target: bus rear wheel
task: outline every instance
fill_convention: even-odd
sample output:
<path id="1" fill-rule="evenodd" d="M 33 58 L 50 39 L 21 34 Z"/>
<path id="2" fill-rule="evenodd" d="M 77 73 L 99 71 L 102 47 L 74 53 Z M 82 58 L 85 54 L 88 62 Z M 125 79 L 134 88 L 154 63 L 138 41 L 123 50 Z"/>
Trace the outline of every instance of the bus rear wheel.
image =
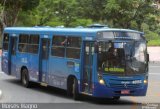
<path id="1" fill-rule="evenodd" d="M 26 87 L 26 88 L 30 87 L 29 76 L 28 71 L 25 67 L 22 71 L 21 75 L 23 75 L 21 77 L 22 85 Z"/>

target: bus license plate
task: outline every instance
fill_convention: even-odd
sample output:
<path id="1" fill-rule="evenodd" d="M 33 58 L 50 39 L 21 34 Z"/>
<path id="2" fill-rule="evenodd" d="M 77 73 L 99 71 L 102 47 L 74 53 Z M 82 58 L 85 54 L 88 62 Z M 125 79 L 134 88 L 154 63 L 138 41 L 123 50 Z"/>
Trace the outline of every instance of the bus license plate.
<path id="1" fill-rule="evenodd" d="M 121 94 L 130 94 L 130 90 L 121 90 Z"/>

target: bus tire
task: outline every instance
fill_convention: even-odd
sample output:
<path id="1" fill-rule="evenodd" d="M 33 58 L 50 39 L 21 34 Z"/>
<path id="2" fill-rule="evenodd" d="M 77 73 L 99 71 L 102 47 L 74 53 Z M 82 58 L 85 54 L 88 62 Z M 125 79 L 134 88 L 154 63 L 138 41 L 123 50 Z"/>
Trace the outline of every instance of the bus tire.
<path id="1" fill-rule="evenodd" d="M 29 88 L 31 85 L 29 81 L 29 77 L 28 70 L 25 68 L 23 69 L 22 70 L 21 76 L 22 74 L 21 78 L 23 87 L 24 86 L 27 88 Z"/>
<path id="2" fill-rule="evenodd" d="M 120 99 L 120 96 L 116 96 L 112 98 L 114 99 L 113 100 L 117 101 L 118 100 Z"/>
<path id="3" fill-rule="evenodd" d="M 67 82 L 67 96 L 70 97 L 72 96 L 72 89 L 73 91 L 72 87 L 73 89 L 72 84 L 73 83 L 72 78 L 69 78 Z"/>
<path id="4" fill-rule="evenodd" d="M 73 95 L 73 99 L 75 100 L 79 100 L 80 99 L 80 95 L 78 89 L 78 82 L 76 78 L 74 78 L 72 88 L 73 86 L 72 90 L 73 89 L 72 91 Z"/>

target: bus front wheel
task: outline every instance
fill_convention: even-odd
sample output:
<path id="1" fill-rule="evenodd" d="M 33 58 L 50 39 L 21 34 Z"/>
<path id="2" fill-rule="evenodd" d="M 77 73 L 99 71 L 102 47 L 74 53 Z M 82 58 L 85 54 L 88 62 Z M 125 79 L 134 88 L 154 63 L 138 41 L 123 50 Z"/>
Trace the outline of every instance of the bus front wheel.
<path id="1" fill-rule="evenodd" d="M 115 100 L 119 100 L 120 98 L 120 96 L 116 96 L 111 99 Z"/>
<path id="2" fill-rule="evenodd" d="M 78 90 L 78 82 L 76 78 L 74 78 L 73 83 L 73 87 L 72 85 L 73 89 L 72 87 L 73 99 L 75 100 L 79 100 L 80 97 L 78 96 L 80 96 Z"/>
<path id="3" fill-rule="evenodd" d="M 26 88 L 30 87 L 29 76 L 28 71 L 25 67 L 22 71 L 22 72 L 21 76 L 22 74 L 21 78 L 23 86 L 27 87 Z"/>

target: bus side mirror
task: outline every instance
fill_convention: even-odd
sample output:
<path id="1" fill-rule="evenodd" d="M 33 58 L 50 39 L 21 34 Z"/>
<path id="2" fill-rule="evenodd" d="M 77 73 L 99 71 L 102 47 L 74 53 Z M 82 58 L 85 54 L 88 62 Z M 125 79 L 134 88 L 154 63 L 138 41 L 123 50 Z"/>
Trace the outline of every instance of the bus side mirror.
<path id="1" fill-rule="evenodd" d="M 147 52 L 147 62 L 151 61 L 149 59 L 149 54 Z"/>

